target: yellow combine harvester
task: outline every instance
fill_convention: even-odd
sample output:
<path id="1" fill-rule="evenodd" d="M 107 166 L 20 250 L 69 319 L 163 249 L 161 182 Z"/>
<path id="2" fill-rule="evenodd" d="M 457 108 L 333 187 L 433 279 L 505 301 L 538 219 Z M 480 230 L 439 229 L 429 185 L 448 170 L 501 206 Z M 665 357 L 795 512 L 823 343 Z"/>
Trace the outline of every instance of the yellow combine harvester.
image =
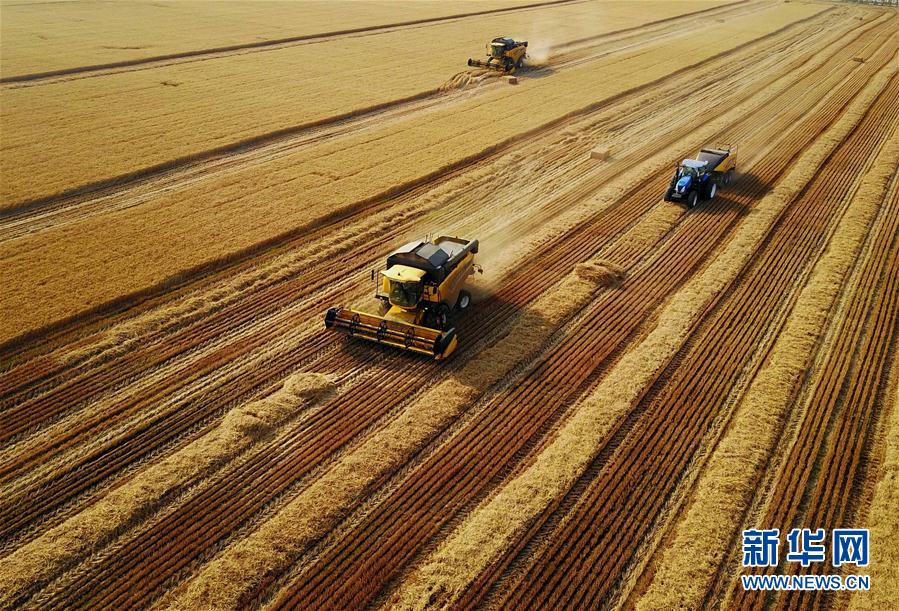
<path id="1" fill-rule="evenodd" d="M 352 336 L 443 359 L 450 355 L 456 347 L 457 341 L 452 318 L 453 311 L 463 311 L 470 305 L 471 295 L 462 288 L 466 279 L 476 271 L 483 271 L 474 262 L 474 256 L 478 251 L 478 241 L 443 236 L 432 241 L 426 240 L 409 243 L 390 254 L 387 259 L 387 268 L 379 273 L 379 285 L 375 297 L 382 302 L 380 316 L 338 307 L 328 309 L 325 318 L 326 328 L 346 333 Z"/>
<path id="2" fill-rule="evenodd" d="M 526 52 L 528 44 L 526 41 L 517 41 L 507 37 L 500 37 L 492 40 L 487 46 L 487 60 L 468 59 L 468 65 L 474 67 L 481 67 L 500 71 L 511 74 L 517 69 L 521 68 L 526 57 Z"/>

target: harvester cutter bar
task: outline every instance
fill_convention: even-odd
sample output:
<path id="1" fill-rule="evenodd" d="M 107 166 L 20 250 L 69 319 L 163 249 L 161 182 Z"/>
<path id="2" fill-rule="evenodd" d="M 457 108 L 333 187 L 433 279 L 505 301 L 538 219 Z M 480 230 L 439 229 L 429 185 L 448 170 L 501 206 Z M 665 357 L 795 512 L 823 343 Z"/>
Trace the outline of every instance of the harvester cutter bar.
<path id="1" fill-rule="evenodd" d="M 454 328 L 443 331 L 422 326 L 409 324 L 343 308 L 330 308 L 326 313 L 325 324 L 327 328 L 346 333 L 351 336 L 360 338 L 380 344 L 390 345 L 405 350 L 440 358 L 444 355 L 455 336 Z"/>

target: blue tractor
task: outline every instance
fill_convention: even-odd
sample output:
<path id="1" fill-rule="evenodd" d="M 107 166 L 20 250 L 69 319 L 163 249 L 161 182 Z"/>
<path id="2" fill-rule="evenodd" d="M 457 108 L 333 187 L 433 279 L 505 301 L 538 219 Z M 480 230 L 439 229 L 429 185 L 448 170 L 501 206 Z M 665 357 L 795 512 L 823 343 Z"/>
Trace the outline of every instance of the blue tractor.
<path id="1" fill-rule="evenodd" d="M 690 208 L 694 208 L 700 200 L 713 200 L 720 187 L 728 186 L 732 181 L 736 166 L 736 152 L 735 147 L 727 146 L 712 148 L 701 149 L 698 159 L 685 159 L 676 166 L 675 173 L 665 194 L 665 200 L 671 202 L 684 202 Z"/>

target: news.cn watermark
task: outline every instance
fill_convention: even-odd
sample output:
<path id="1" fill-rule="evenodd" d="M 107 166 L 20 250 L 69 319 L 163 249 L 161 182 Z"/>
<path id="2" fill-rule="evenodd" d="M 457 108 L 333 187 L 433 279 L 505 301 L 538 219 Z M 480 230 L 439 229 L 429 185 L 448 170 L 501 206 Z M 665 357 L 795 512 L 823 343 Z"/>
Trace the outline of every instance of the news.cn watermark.
<path id="1" fill-rule="evenodd" d="M 797 563 L 806 568 L 813 564 L 827 562 L 829 553 L 830 566 L 837 569 L 846 566 L 867 567 L 870 560 L 869 529 L 832 529 L 829 540 L 825 529 L 794 528 L 786 536 L 787 550 L 785 562 Z M 811 591 L 828 590 L 865 591 L 870 589 L 870 576 L 851 574 L 805 574 L 801 575 L 769 574 L 746 574 L 740 576 L 745 590 L 796 591 Z M 742 564 L 744 568 L 775 567 L 779 565 L 780 529 L 751 529 L 743 531 L 742 548 Z"/>

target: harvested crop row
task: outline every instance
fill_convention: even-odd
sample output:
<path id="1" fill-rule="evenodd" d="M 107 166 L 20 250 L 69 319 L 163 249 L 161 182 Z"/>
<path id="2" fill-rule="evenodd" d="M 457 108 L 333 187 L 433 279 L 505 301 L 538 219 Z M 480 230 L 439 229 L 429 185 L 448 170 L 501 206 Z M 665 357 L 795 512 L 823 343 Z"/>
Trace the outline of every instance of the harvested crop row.
<path id="1" fill-rule="evenodd" d="M 283 508 L 258 530 L 229 548 L 163 603 L 179 608 L 215 607 L 220 608 L 241 606 L 252 589 L 283 570 L 315 539 L 323 536 L 351 506 L 374 488 L 389 473 L 410 459 L 441 430 L 520 363 L 536 355 L 560 325 L 590 301 L 598 289 L 609 284 L 607 270 L 595 263 L 580 265 L 557 285 L 545 292 L 525 310 L 509 331 L 499 342 L 475 355 L 455 374 L 419 396 L 390 424 L 370 437 Z M 270 553 L 276 543 L 278 554 Z"/>
<path id="2" fill-rule="evenodd" d="M 68 565 L 94 550 L 150 513 L 164 498 L 188 487 L 205 472 L 230 459 L 250 446 L 272 436 L 274 430 L 329 390 L 330 384 L 323 375 L 298 374 L 284 381 L 281 389 L 265 398 L 231 411 L 220 426 L 162 461 L 158 462 L 81 513 L 77 514 L 58 527 L 6 557 L 0 563 L 0 604 L 10 606 L 41 587 Z"/>
<path id="3" fill-rule="evenodd" d="M 538 456 L 536 465 L 551 459 L 563 461 L 567 466 L 555 465 L 559 468 L 546 469 L 531 467 L 517 480 L 514 488 L 504 488 L 489 502 L 458 528 L 417 575 L 409 580 L 410 588 L 399 595 L 399 599 L 411 602 L 425 600 L 435 592 L 439 600 L 451 602 L 475 579 L 484 562 L 493 562 L 492 552 L 498 552 L 525 534 L 512 529 L 524 528 L 532 514 L 524 508 L 535 510 L 539 514 L 545 510 L 552 511 L 552 503 L 548 509 L 546 505 L 556 494 L 546 490 L 557 485 L 563 486 L 562 491 L 567 487 L 569 474 L 577 474 L 579 470 L 568 463 L 580 455 L 554 446 L 553 452 L 548 454 L 549 448 Z M 612 426 L 609 415 L 605 409 L 586 410 L 585 414 L 600 418 L 602 422 L 594 422 L 585 428 L 592 433 L 583 437 L 579 434 L 570 440 L 579 448 L 593 452 L 596 432 L 608 429 Z M 618 397 L 622 392 L 625 400 L 621 405 L 625 411 L 644 385 L 629 372 L 626 378 L 629 382 L 613 393 L 614 385 L 607 389 L 610 396 Z M 522 589 L 504 588 L 511 595 L 524 594 L 529 584 L 537 585 L 533 579 L 518 585 Z M 772 176 L 756 168 L 754 173 L 760 177 L 762 184 L 770 184 Z M 587 558 L 589 553 L 585 551 L 583 555 L 579 553 L 572 555 L 552 555 L 561 562 L 566 558 Z M 837 115 L 842 106 L 840 96 L 835 96 L 830 112 Z M 578 420 L 570 420 L 562 430 L 578 431 Z M 654 355 L 670 352 L 649 340 Z M 669 328 L 677 337 L 679 328 L 659 325 L 659 333 L 666 333 Z M 591 575 L 604 574 L 604 568 L 593 566 L 586 571 Z M 614 535 L 621 531 L 598 528 L 593 532 Z M 680 345 L 676 337 L 668 343 L 671 352 Z M 592 550 L 607 550 L 618 549 L 612 546 L 599 545 Z M 530 592 L 535 601 L 544 600 L 537 592 Z M 720 256 L 714 261 L 719 265 L 730 257 Z M 645 471 L 641 468 L 631 472 L 638 476 Z M 605 507 L 602 503 L 588 506 L 597 509 Z M 492 519 L 500 515 L 505 516 L 501 523 Z M 654 375 L 654 367 L 650 367 L 645 375 Z M 555 575 L 575 575 L 562 570 Z M 576 538 L 570 540 L 560 537 L 559 541 L 581 541 Z M 512 515 L 518 516 L 514 523 L 507 518 Z M 713 290 L 704 293 L 709 296 L 716 294 Z M 564 439 L 564 432 L 560 432 L 558 439 Z M 645 368 L 647 363 L 639 362 L 640 367 Z M 635 507 L 633 516 L 641 511 Z M 818 128 L 824 127 L 818 119 Z M 661 357 L 654 356 L 650 363 Z M 637 486 L 631 490 L 642 490 Z M 586 349 L 582 354 L 590 354 Z M 533 481 L 534 476 L 540 480 Z"/>
<path id="4" fill-rule="evenodd" d="M 533 79 L 516 87 L 497 88 L 446 111 L 407 121 L 401 129 L 393 127 L 272 161 L 262 174 L 255 168 L 237 173 L 221 183 L 158 198 L 147 204 L 2 245 L 0 255 L 7 258 L 0 277 L 9 286 L 0 305 L 0 317 L 16 309 L 18 329 L 10 328 L 13 337 L 130 293 L 152 288 L 177 273 L 223 259 L 281 235 L 363 206 L 367 198 L 399 192 L 461 163 L 482 158 L 496 147 L 568 114 L 594 108 L 566 92 L 592 88 L 594 98 L 606 99 L 665 77 L 676 69 L 694 65 L 772 34 L 769 27 L 758 27 L 759 16 L 739 18 L 718 27 L 722 40 L 711 46 L 689 37 L 655 45 L 653 53 L 679 57 L 679 65 L 662 66 L 645 51 L 611 57 L 553 74 L 552 79 Z M 792 3 L 771 8 L 766 15 L 784 27 L 814 16 L 820 9 Z M 39 310 L 19 307 L 22 302 L 47 304 Z M 491 110 L 498 104 L 506 109 L 500 118 Z M 97 269 L 103 270 L 104 283 L 97 284 Z M 22 286 L 21 278 L 30 278 L 34 285 Z M 57 262 L 70 261 L 63 271 Z M 163 233 L 147 229 L 166 227 Z M 66 254 L 77 250 L 78 258 Z M 105 261 L 95 260 L 100 252 Z"/>
<path id="5" fill-rule="evenodd" d="M 719 566 L 736 535 L 736 526 L 741 523 L 752 494 L 756 490 L 778 435 L 810 371 L 821 371 L 820 364 L 808 369 L 812 362 L 824 356 L 817 341 L 826 328 L 844 318 L 833 312 L 838 294 L 846 290 L 844 283 L 865 243 L 875 242 L 875 235 L 884 235 L 882 230 L 867 233 L 872 221 L 885 215 L 878 212 L 879 204 L 899 158 L 899 145 L 895 132 L 892 140 L 883 148 L 873 170 L 867 174 L 856 193 L 855 200 L 810 280 L 764 365 L 737 406 L 729 428 L 700 475 L 685 513 L 675 527 L 671 542 L 662 552 L 658 565 L 652 568 L 651 585 L 636 604 L 643 609 L 679 606 L 701 607 Z M 694 560 L 685 566 L 679 559 L 686 557 Z"/>
<path id="6" fill-rule="evenodd" d="M 777 266 L 769 262 L 756 270 L 756 284 L 740 295 L 744 300 L 748 294 L 755 309 L 747 304 L 728 305 L 722 312 L 727 316 L 736 317 L 737 322 L 720 321 L 709 328 L 722 335 L 734 334 L 736 338 L 714 338 L 696 343 L 698 353 L 688 353 L 681 362 L 690 365 L 665 375 L 669 382 L 655 403 L 648 403 L 647 432 L 639 435 L 644 441 L 639 448 L 628 444 L 618 450 L 618 459 L 606 467 L 607 475 L 592 484 L 581 507 L 585 516 L 569 522 L 567 530 L 556 533 L 558 544 L 545 552 L 547 560 L 566 550 L 571 551 L 588 541 L 606 549 L 621 549 L 612 558 L 606 557 L 601 570 L 593 553 L 583 560 L 599 572 L 600 578 L 593 577 L 589 587 L 582 581 L 562 581 L 565 567 L 539 560 L 527 577 L 533 585 L 521 595 L 534 594 L 542 584 L 550 601 L 573 600 L 564 597 L 578 591 L 582 603 L 608 594 L 614 586 L 614 579 L 632 556 L 633 549 L 648 532 L 651 515 L 659 515 L 663 504 L 679 480 L 681 471 L 688 463 L 725 403 L 728 394 L 725 390 L 733 385 L 765 327 L 762 316 L 772 317 L 777 310 L 773 305 L 763 306 L 765 299 L 781 299 L 789 291 L 769 292 L 778 279 L 770 270 L 790 269 L 783 265 Z M 627 506 L 619 506 L 615 493 L 622 486 L 648 491 L 645 495 L 627 496 Z M 645 461 L 656 466 L 636 476 L 627 476 L 627 465 L 633 467 L 634 461 Z M 587 536 L 585 529 L 616 534 L 608 539 L 581 539 Z M 812 224 L 805 220 L 794 226 L 794 233 L 805 231 Z M 832 218 L 816 209 L 809 217 L 826 220 Z M 829 185 L 808 192 L 818 195 L 832 191 Z M 793 281 L 793 274 L 780 277 L 781 283 Z M 729 346 L 727 358 L 719 352 L 723 346 Z M 657 440 L 665 449 L 651 449 Z M 645 439 L 649 434 L 658 435 L 646 444 Z M 681 420 L 673 420 L 679 412 L 684 414 Z M 544 584 L 543 579 L 559 580 Z M 748 329 L 757 334 L 754 339 Z"/>
<path id="7" fill-rule="evenodd" d="M 702 332 L 691 337 L 688 351 L 664 374 L 665 388 L 644 398 L 638 408 L 646 414 L 636 426 L 642 433 L 627 438 L 598 479 L 591 483 L 570 519 L 554 535 L 554 541 L 523 577 L 522 589 L 514 590 L 513 601 L 529 596 L 548 604 L 593 604 L 607 599 L 638 548 L 680 480 L 684 469 L 701 445 L 716 418 L 726 406 L 729 388 L 733 387 L 770 324 L 777 324 L 777 313 L 790 305 L 790 284 L 815 257 L 819 236 L 840 213 L 840 200 L 825 201 L 825 193 L 843 193 L 856 175 L 857 166 L 867 161 L 859 142 L 882 142 L 899 110 L 889 106 L 899 81 L 891 81 L 874 107 L 882 114 L 866 116 L 851 137 L 775 226 L 772 234 L 702 327 Z M 567 559 L 580 557 L 582 569 L 570 573 Z M 599 556 L 599 550 L 616 550 L 610 555 Z M 627 496 L 623 490 L 635 490 L 639 493 Z M 636 464 L 653 465 L 642 470 Z"/>
<path id="8" fill-rule="evenodd" d="M 845 527 L 850 523 L 854 507 L 851 502 L 863 481 L 862 456 L 867 453 L 885 386 L 889 358 L 897 336 L 899 285 L 899 216 L 894 192 L 881 225 L 874 230 L 880 236 L 876 250 L 866 261 L 854 299 L 841 321 L 842 329 L 822 368 L 822 376 L 808 398 L 808 410 L 801 422 L 801 427 L 789 451 L 789 457 L 772 493 L 761 521 L 763 525 L 779 524 L 785 529 L 805 522 L 828 529 Z M 755 601 L 754 596 L 736 592 L 733 599 L 739 603 Z M 784 596 L 780 604 L 790 604 L 790 596 Z M 821 572 L 812 566 L 807 572 Z"/>
<path id="9" fill-rule="evenodd" d="M 293 585 L 297 590 L 291 600 L 313 600 L 313 587 L 320 588 L 322 599 L 350 604 L 350 600 L 334 596 L 361 596 L 356 603 L 366 598 L 359 592 L 369 592 L 390 575 L 385 568 L 401 564 L 408 553 L 404 546 L 410 543 L 409 538 L 427 536 L 412 530 L 411 524 L 416 524 L 417 529 L 432 533 L 446 517 L 437 518 L 432 512 L 454 508 L 472 493 L 471 486 L 486 486 L 492 477 L 482 469 L 496 470 L 504 461 L 495 455 L 450 455 L 445 447 L 441 454 L 418 469 L 407 493 L 403 491 L 383 501 L 370 523 L 377 534 L 367 533 L 368 518 L 360 528 L 365 530 L 348 533 L 334 553 L 326 555 L 307 572 L 299 575 Z M 541 413 L 561 401 L 559 396 L 548 397 L 527 394 L 529 383 L 517 388 L 517 401 L 512 400 L 494 403 L 485 411 L 491 418 L 473 424 L 467 433 L 463 431 L 453 441 L 451 448 L 468 449 L 472 452 L 496 452 L 500 450 L 482 438 L 490 431 L 489 437 L 502 437 L 503 430 L 514 430 L 520 444 L 538 424 L 520 422 L 502 423 L 513 416 L 504 412 L 520 408 L 528 413 L 528 418 L 537 418 L 535 405 L 541 405 Z M 583 332 L 586 338 L 595 327 L 607 330 L 614 327 L 614 313 L 628 312 L 639 318 L 643 314 L 635 303 L 619 304 L 613 302 L 596 305 L 584 319 L 591 323 Z M 589 368 L 591 358 L 601 359 L 616 342 L 609 338 L 591 339 L 589 346 L 582 346 L 577 357 L 567 356 L 563 345 L 554 356 L 561 362 Z M 662 269 L 658 275 L 678 275 L 669 268 L 675 260 L 684 265 L 685 256 L 673 254 L 657 258 L 656 262 Z M 662 287 L 661 292 L 666 291 L 665 285 L 675 281 L 650 275 L 637 286 Z M 640 293 L 628 280 L 621 295 L 638 295 L 630 298 L 653 302 L 653 298 Z M 551 383 L 543 379 L 543 387 L 560 396 L 558 389 L 572 386 L 563 382 Z M 702 225 L 693 229 L 712 241 L 710 227 Z M 331 579 L 341 583 L 345 589 L 332 590 L 326 586 Z M 401 520 L 405 527 L 398 529 L 389 526 L 396 520 Z M 682 242 L 681 248 L 692 249 L 697 244 Z M 422 487 L 428 487 L 428 494 L 416 493 Z M 445 466 L 450 464 L 456 465 L 450 472 Z M 365 576 L 365 584 L 354 577 Z M 343 568 L 336 572 L 338 560 Z M 402 507 L 404 512 L 396 513 L 397 507 Z M 356 547 L 364 543 L 365 551 Z M 514 448 L 503 451 L 515 453 Z M 381 576 L 374 582 L 373 575 Z"/>
<path id="10" fill-rule="evenodd" d="M 897 488 L 899 469 L 899 350 L 894 355 L 891 369 L 893 380 L 893 392 L 891 397 L 887 397 L 887 404 L 884 410 L 885 423 L 883 445 L 883 460 L 876 478 L 872 477 L 871 482 L 876 484 L 872 503 L 864 518 L 859 516 L 860 522 L 870 526 L 872 539 L 876 541 L 892 541 L 899 535 L 899 516 L 895 510 L 899 499 L 899 492 Z M 877 584 L 865 597 L 852 597 L 849 607 L 852 611 L 865 610 L 874 610 L 887 608 L 899 595 L 899 559 L 895 548 L 888 546 L 880 551 L 878 556 L 883 562 L 870 567 L 873 583 Z"/>

